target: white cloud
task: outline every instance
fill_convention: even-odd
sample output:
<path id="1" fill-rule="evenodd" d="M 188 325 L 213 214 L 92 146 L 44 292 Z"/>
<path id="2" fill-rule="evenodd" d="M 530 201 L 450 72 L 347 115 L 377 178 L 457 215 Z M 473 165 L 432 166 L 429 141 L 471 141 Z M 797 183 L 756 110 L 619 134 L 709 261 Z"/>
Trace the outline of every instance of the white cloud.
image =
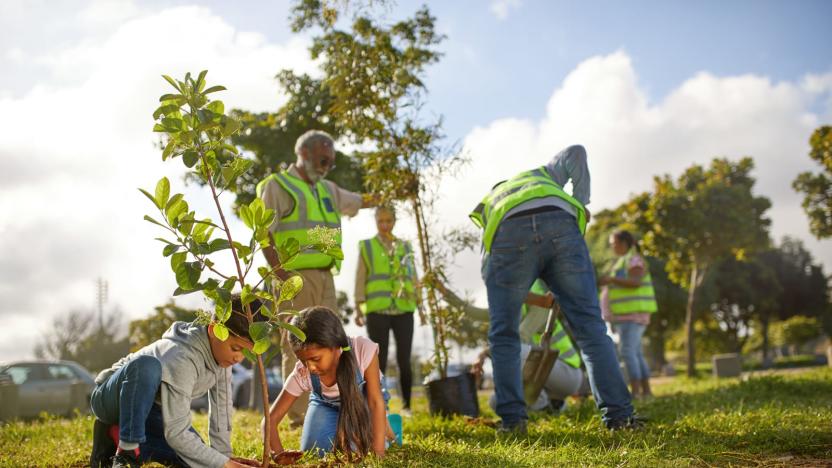
<path id="1" fill-rule="evenodd" d="M 522 4 L 521 0 L 493 0 L 490 5 L 489 8 L 492 13 L 497 19 L 502 20 L 506 20 L 511 10 L 515 10 L 519 8 Z"/>
<path id="2" fill-rule="evenodd" d="M 135 187 L 152 187 L 160 176 L 167 175 L 177 190 L 187 190 L 203 215 L 213 215 L 205 193 L 196 187 L 183 188 L 179 163 L 162 163 L 152 128 L 152 111 L 158 106 L 158 96 L 169 91 L 160 74 L 183 75 L 185 71 L 209 70 L 208 82 L 227 86 L 229 90 L 219 95 L 228 106 L 260 111 L 277 108 L 283 100 L 273 77 L 283 67 L 315 73 L 303 40 L 292 40 L 285 44 L 268 43 L 261 34 L 238 31 L 208 9 L 192 7 L 174 8 L 151 14 L 108 10 L 104 3 L 86 13 L 85 21 L 122 22 L 97 41 L 82 39 L 36 58 L 49 70 L 26 94 L 0 93 L 0 137 L 0 239 L 6 252 L 0 259 L 2 318 L 15 332 L 16 340 L 5 340 L 0 348 L 5 359 L 27 355 L 54 315 L 93 304 L 94 281 L 99 275 L 109 280 L 111 302 L 118 303 L 128 319 L 146 315 L 155 306 L 166 301 L 176 284 L 153 238 L 162 234 L 140 218 L 152 208 Z"/>
<path id="3" fill-rule="evenodd" d="M 464 139 L 464 146 L 473 162 L 462 178 L 447 181 L 442 189 L 443 199 L 437 206 L 441 219 L 464 223 L 466 215 L 494 183 L 516 172 L 544 164 L 554 154 L 567 145 L 579 143 L 587 147 L 592 178 L 592 211 L 615 207 L 631 194 L 652 189 L 653 175 L 668 173 L 678 176 L 690 164 L 708 164 L 713 157 L 722 156 L 734 159 L 751 155 L 756 162 L 757 193 L 769 197 L 773 203 L 770 215 L 773 220 L 772 234 L 776 240 L 787 234 L 802 238 L 820 261 L 832 268 L 832 249 L 828 242 L 818 242 L 808 232 L 808 222 L 800 206 L 800 197 L 791 189 L 791 182 L 800 171 L 815 169 L 807 155 L 809 134 L 822 122 L 811 110 L 818 102 L 829 98 L 831 74 L 810 76 L 801 81 L 773 83 L 769 78 L 753 75 L 719 77 L 703 72 L 685 81 L 660 102 L 650 102 L 627 53 L 617 52 L 609 55 L 590 58 L 578 65 L 552 94 L 547 104 L 545 117 L 539 121 L 520 118 L 500 119 L 471 131 Z M 456 288 L 472 291 L 481 304 L 485 303 L 484 287 L 478 273 L 479 261 L 475 254 L 465 254 L 458 258 L 459 267 L 454 273 Z"/>

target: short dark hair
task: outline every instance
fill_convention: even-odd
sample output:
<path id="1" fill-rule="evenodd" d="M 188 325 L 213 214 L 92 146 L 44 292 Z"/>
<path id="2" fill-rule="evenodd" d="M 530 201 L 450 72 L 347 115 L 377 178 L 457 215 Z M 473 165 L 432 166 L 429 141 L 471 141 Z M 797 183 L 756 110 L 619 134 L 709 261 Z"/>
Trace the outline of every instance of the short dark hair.
<path id="1" fill-rule="evenodd" d="M 231 333 L 239 337 L 253 342 L 249 332 L 249 322 L 247 317 L 239 294 L 233 294 L 231 300 L 231 306 L 232 312 L 225 325 Z M 260 312 L 263 303 L 260 299 L 256 299 L 249 304 L 252 312 L 254 322 L 263 322 L 269 319 Z"/>
<path id="2" fill-rule="evenodd" d="M 626 230 L 620 229 L 613 233 L 614 238 L 619 241 L 625 243 L 629 249 L 635 247 L 637 251 L 640 251 L 638 243 L 633 234 Z"/>

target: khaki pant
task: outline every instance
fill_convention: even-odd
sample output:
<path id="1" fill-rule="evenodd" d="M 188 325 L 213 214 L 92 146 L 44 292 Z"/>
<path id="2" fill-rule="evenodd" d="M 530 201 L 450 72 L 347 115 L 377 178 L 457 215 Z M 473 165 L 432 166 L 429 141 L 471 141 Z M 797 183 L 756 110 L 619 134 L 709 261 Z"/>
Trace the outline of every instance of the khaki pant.
<path id="1" fill-rule="evenodd" d="M 292 310 L 299 311 L 312 306 L 326 306 L 337 313 L 337 307 L 336 294 L 333 277 L 329 270 L 309 269 L 311 270 L 297 270 L 303 280 L 303 288 L 293 300 L 281 304 L 280 310 Z M 281 351 L 281 367 L 282 375 L 285 381 L 294 369 L 298 360 L 295 355 L 290 340 L 290 332 L 282 328 L 280 333 Z M 296 400 L 290 408 L 288 412 L 291 426 L 298 427 L 303 424 L 309 396 L 308 392 L 304 392 Z"/>

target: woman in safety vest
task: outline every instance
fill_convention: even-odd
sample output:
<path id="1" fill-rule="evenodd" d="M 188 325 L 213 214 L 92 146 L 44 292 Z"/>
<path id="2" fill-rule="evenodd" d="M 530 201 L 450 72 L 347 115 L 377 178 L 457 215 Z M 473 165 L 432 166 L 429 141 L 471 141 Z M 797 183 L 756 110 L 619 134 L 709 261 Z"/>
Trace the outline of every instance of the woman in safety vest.
<path id="1" fill-rule="evenodd" d="M 639 253 L 637 242 L 630 232 L 623 230 L 618 230 L 610 236 L 610 244 L 618 259 L 613 265 L 608 276 L 599 277 L 599 282 L 603 287 L 601 294 L 601 306 L 604 319 L 612 324 L 613 330 L 619 335 L 621 356 L 625 364 L 630 382 L 632 394 L 635 398 L 652 396 L 649 380 L 650 372 L 642 351 L 642 337 L 650 321 L 650 315 L 658 310 L 650 272 L 644 259 Z"/>
<path id="2" fill-rule="evenodd" d="M 383 372 L 386 368 L 390 332 L 392 329 L 396 345 L 396 353 L 403 403 L 402 414 L 409 415 L 412 383 L 411 355 L 414 326 L 413 312 L 418 308 L 420 303 L 416 288 L 416 272 L 413 251 L 410 242 L 396 238 L 392 233 L 396 221 L 395 212 L 392 207 L 378 207 L 375 216 L 378 233 L 375 237 L 360 241 L 359 248 L 362 260 L 358 262 L 354 295 L 356 303 L 356 324 L 362 326 L 366 323 L 369 338 L 379 345 L 379 364 Z"/>

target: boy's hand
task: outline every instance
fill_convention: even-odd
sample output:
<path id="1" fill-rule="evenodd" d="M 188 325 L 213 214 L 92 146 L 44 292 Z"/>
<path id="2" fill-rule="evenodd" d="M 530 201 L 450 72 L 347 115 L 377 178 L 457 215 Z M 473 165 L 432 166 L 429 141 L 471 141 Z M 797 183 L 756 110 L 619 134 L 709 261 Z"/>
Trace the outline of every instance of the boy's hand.
<path id="1" fill-rule="evenodd" d="M 229 461 L 224 464 L 224 468 L 248 468 L 253 466 L 257 467 L 261 466 L 260 462 L 258 461 L 237 457 L 232 457 Z"/>
<path id="2" fill-rule="evenodd" d="M 303 456 L 303 452 L 295 450 L 285 450 L 278 454 L 272 451 L 271 457 L 272 461 L 280 465 L 292 465 L 297 461 Z"/>

